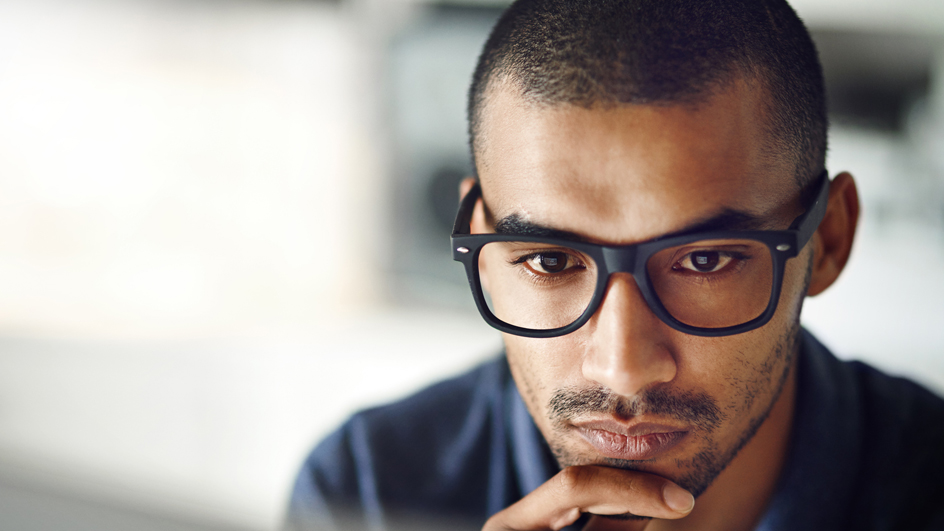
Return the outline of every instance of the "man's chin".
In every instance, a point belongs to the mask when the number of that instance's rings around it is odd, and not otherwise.
[[[681,473],[675,465],[678,461],[678,457],[668,458],[659,458],[640,460],[619,459],[602,455],[596,452],[590,452],[582,451],[576,452],[563,447],[551,446],[552,453],[561,469],[570,466],[604,466],[614,468],[644,472],[670,478]]]
[[[713,448],[703,449],[694,455],[674,455],[645,460],[627,460],[611,458],[594,453],[574,452],[565,448],[552,446],[552,451],[561,469],[570,466],[601,466],[641,472],[656,475],[674,482],[689,491],[696,497],[706,490],[730,459],[718,459]],[[625,520],[646,518],[627,513]],[[625,515],[610,515],[619,519]]]

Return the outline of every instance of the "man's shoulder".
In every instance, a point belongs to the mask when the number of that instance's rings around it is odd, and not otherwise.
[[[944,475],[944,400],[911,380],[887,374],[862,362],[840,360],[810,334],[804,331],[798,375],[797,399],[790,457],[781,480],[781,486],[760,529],[944,529],[942,507],[938,500],[944,498],[940,482],[932,479]]]
[[[477,516],[487,488],[484,469],[488,467],[491,435],[501,421],[503,395],[510,378],[507,362],[503,356],[484,363],[461,375],[439,382],[396,402],[363,410],[351,416],[344,424],[320,443],[304,463],[293,490],[289,518],[299,520],[336,520],[339,508],[370,519],[373,512],[380,519],[392,509],[415,513]]]
[[[864,488],[860,501],[863,512],[866,507],[879,508],[879,518],[885,517],[902,529],[933,529],[944,528],[944,486],[939,479],[944,476],[944,399],[911,380],[886,374],[864,363],[848,362],[861,384],[862,416],[862,428],[860,435],[863,445],[862,466],[859,479]]]
[[[846,404],[837,411],[852,407],[861,411],[866,429],[870,427],[885,426],[888,433],[906,433],[915,429],[926,431],[931,427],[926,422],[930,420],[944,420],[944,398],[909,378],[893,375],[862,361],[839,359],[807,332],[806,337],[806,348],[808,368],[804,372],[820,389],[816,390],[818,398],[834,396]],[[944,432],[944,422],[940,426]]]
[[[845,361],[844,363],[855,376],[859,386],[858,398],[860,402],[862,415],[861,433],[865,448],[885,455],[885,461],[894,462],[890,457],[895,456],[901,460],[919,460],[926,455],[944,456],[944,398],[925,387],[908,378],[891,375],[868,364],[858,361]],[[937,464],[944,465],[944,460],[936,459]]]
[[[804,411],[814,417],[817,409],[831,412],[811,425],[819,433],[806,435],[814,440],[817,448],[831,448],[830,455],[820,456],[827,471],[837,463],[848,463],[836,468],[845,477],[835,483],[849,485],[851,495],[847,513],[855,527],[874,529],[944,529],[944,484],[938,480],[944,473],[944,399],[911,379],[892,375],[860,361],[839,361],[817,342],[812,350],[820,353],[812,363],[820,365],[812,370],[824,377],[815,393],[817,403],[808,403]],[[821,437],[834,437],[841,442],[824,441]]]
[[[858,361],[844,362],[856,376],[861,386],[863,407],[868,414],[865,420],[878,426],[886,426],[893,425],[896,429],[889,431],[907,433],[914,430],[926,431],[937,426],[929,426],[927,421],[940,420],[944,421],[944,398],[909,378],[891,375],[868,364]],[[936,423],[941,426],[944,433],[944,423]]]

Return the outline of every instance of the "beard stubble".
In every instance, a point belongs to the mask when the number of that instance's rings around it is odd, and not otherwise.
[[[622,419],[628,419],[641,415],[656,415],[677,420],[691,427],[701,447],[695,455],[686,459],[676,459],[674,463],[680,472],[679,476],[669,478],[698,498],[753,437],[767,418],[783,391],[796,355],[799,336],[799,323],[797,322],[784,333],[750,380],[734,397],[731,404],[721,407],[717,400],[702,390],[677,391],[664,386],[652,387],[633,397],[623,397],[601,386],[586,388],[564,387],[555,390],[548,402],[548,415],[553,432],[559,436],[547,441],[560,467],[577,465],[596,464],[631,470],[645,470],[652,460],[639,461],[601,457],[592,460],[569,451],[562,442],[570,433],[570,421],[580,415],[590,413],[610,415]],[[754,416],[738,435],[734,443],[722,449],[716,439],[717,432],[729,421],[743,415],[764,392],[770,389],[774,389],[764,409]]]

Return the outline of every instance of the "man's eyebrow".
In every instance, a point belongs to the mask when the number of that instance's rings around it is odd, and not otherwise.
[[[703,219],[697,220],[691,224],[677,231],[659,236],[655,239],[660,239],[700,232],[757,230],[766,228],[768,222],[764,219],[744,211],[732,209],[725,209],[719,213]],[[581,242],[589,242],[588,238],[572,232],[549,227],[525,220],[518,214],[511,214],[501,219],[494,224],[495,234],[528,236],[550,238]]]
[[[762,230],[768,228],[769,220],[741,210],[726,208],[719,213],[696,221],[681,229],[658,237],[658,239],[701,232]]]
[[[494,229],[496,234],[540,237],[582,242],[588,242],[587,238],[583,237],[571,232],[548,227],[525,220],[519,214],[512,214],[501,219],[495,223]]]

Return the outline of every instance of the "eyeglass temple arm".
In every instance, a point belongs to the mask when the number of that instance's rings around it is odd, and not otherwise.
[[[819,179],[818,188],[814,202],[805,213],[798,217],[793,223],[789,229],[797,231],[798,247],[801,248],[808,242],[817,229],[824,217],[827,208],[830,182],[828,175],[828,171],[824,170]]]
[[[480,183],[476,182],[462,200],[459,207],[455,224],[453,228],[453,234],[470,234],[470,224],[474,209],[475,203],[481,195]]]

